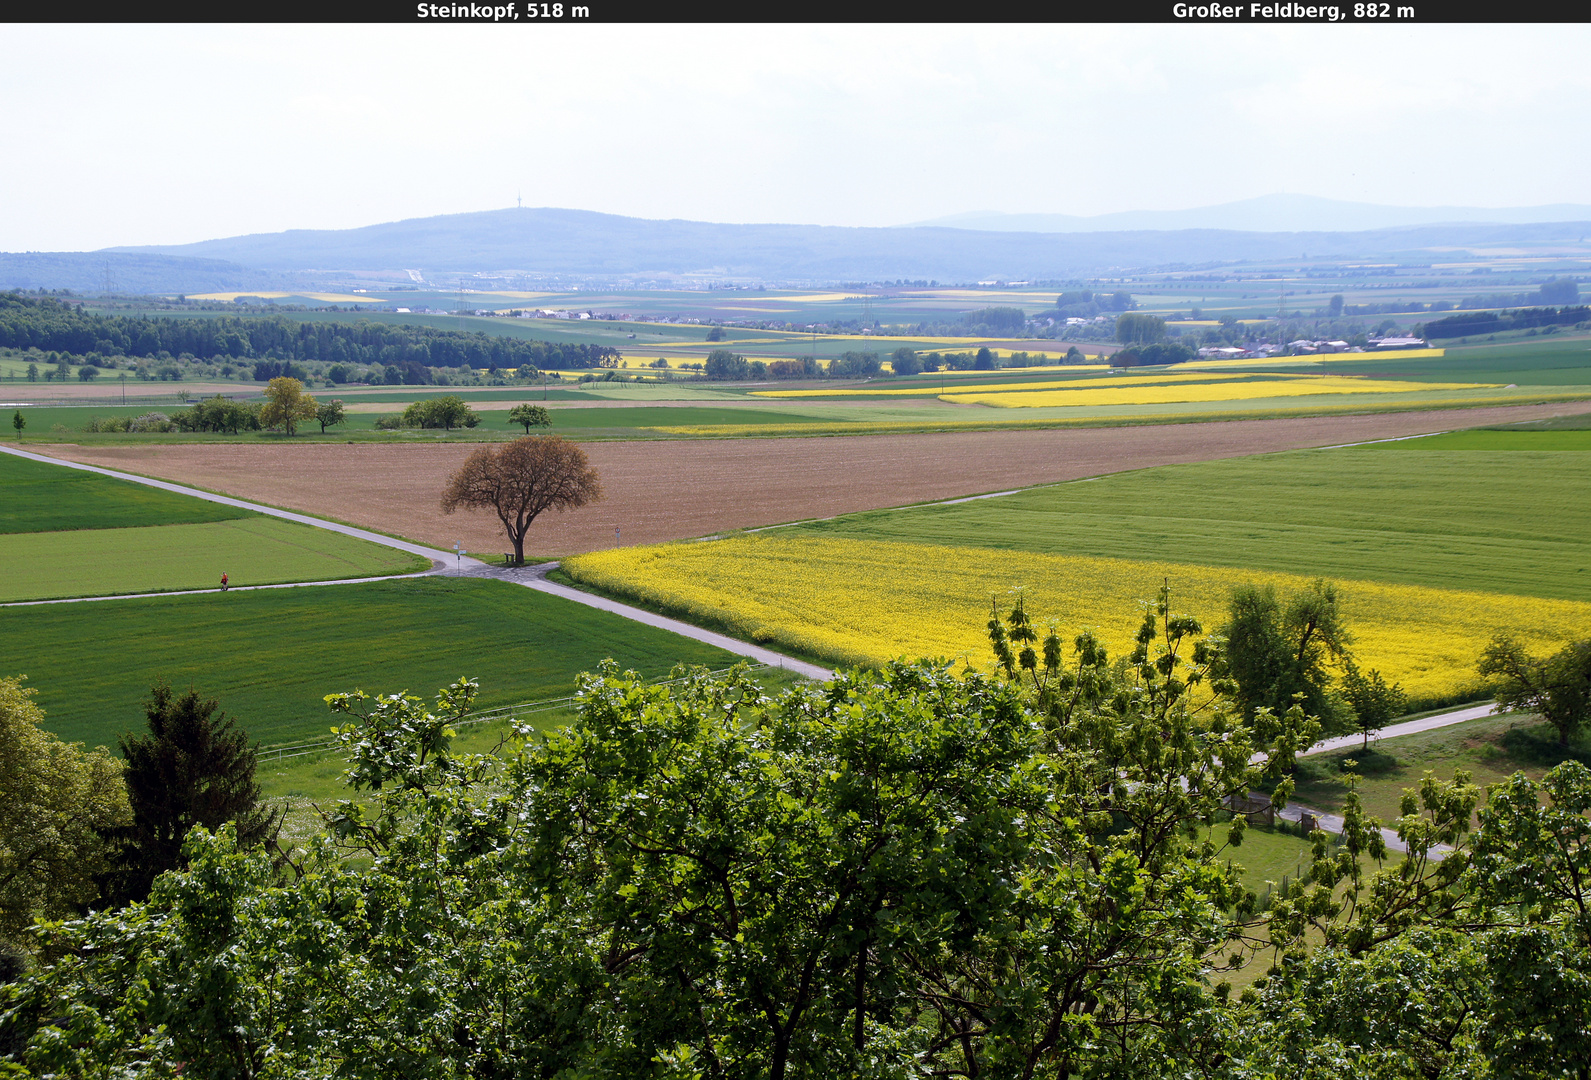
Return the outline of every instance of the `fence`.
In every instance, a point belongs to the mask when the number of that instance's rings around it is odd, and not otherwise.
[[[503,720],[511,720],[570,707],[576,698],[569,696],[528,702],[467,714],[453,723],[454,728]],[[307,756],[328,751],[335,747],[336,739],[329,737],[299,743],[285,744],[260,748],[256,756],[257,761],[282,761],[288,758]],[[648,680],[648,685],[666,686],[685,681],[688,676],[674,679]],[[771,670],[772,664],[746,665],[750,671]],[[733,669],[725,668],[709,672],[714,675],[721,675]]]

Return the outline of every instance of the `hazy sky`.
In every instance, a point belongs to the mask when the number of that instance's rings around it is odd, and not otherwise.
[[[1384,204],[1502,206],[1591,201],[1591,26],[1562,26],[623,26],[0,26],[0,106],[6,119],[0,182],[0,250],[81,250],[121,244],[173,243],[293,228],[334,228],[515,205],[569,207],[652,218],[886,226],[973,210],[1083,214],[1194,207],[1281,191]]]

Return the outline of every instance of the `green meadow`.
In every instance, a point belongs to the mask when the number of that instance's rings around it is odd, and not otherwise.
[[[0,489],[5,493],[0,502],[0,534],[38,533],[80,529],[102,529],[228,521],[254,516],[253,512],[61,465],[39,462],[0,452]]]
[[[410,573],[429,568],[427,560],[371,542],[221,504],[83,470],[0,453],[0,562],[8,571],[0,580],[0,603],[72,597],[215,588],[223,572],[238,586]]]
[[[1306,450],[1149,469],[1027,490],[1009,496],[869,512],[792,526],[796,531],[844,537],[1192,563],[1574,600],[1591,600],[1591,461],[1580,451],[1410,450],[1413,441],[1347,448]]]
[[[68,740],[113,747],[120,732],[141,729],[148,690],[157,678],[214,697],[253,738],[267,745],[323,736],[334,719],[323,702],[324,695],[358,689],[381,694],[407,690],[426,698],[463,675],[480,680],[480,709],[569,695],[579,672],[595,669],[605,657],[651,678],[665,675],[678,662],[724,668],[739,659],[724,651],[578,604],[497,580],[437,576],[371,583],[0,608],[0,672],[27,675],[51,731]]]
[[[215,588],[222,573],[228,574],[232,587],[414,573],[430,568],[429,560],[367,541],[264,515],[250,515],[242,519],[209,523],[0,535],[0,562],[11,570],[0,582],[0,602]]]

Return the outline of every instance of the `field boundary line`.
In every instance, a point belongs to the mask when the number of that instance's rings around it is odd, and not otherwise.
[[[441,575],[445,572],[434,567],[430,569],[404,574],[264,584],[260,585],[230,586],[224,590],[218,587],[211,588],[59,598],[23,601],[0,602],[0,608],[134,599],[201,595],[213,593],[250,591],[370,583]]]

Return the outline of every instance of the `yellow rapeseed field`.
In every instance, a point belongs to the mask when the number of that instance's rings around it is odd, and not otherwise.
[[[1370,393],[1426,394],[1458,390],[1502,389],[1499,384],[1437,383],[1376,379],[1360,376],[1297,375],[1226,381],[1194,381],[1198,376],[1176,376],[1183,381],[1173,385],[1142,382],[1113,386],[1101,385],[1105,380],[1076,384],[1070,389],[1047,389],[1024,392],[1000,392],[996,389],[941,394],[940,399],[956,404],[977,404],[1006,408],[1069,406],[1145,405],[1184,402],[1228,401],[1307,396]]]
[[[1054,620],[1068,642],[1084,626],[1097,629],[1117,656],[1125,652],[1141,618],[1140,601],[1153,598],[1163,579],[1170,582],[1174,608],[1199,616],[1208,631],[1219,623],[1234,585],[1270,581],[1283,593],[1309,584],[1300,576],[1237,569],[889,542],[755,534],[716,541],[618,549],[567,558],[562,565],[574,578],[690,617],[726,625],[743,638],[821,656],[839,664],[875,665],[897,657],[961,657],[980,667],[991,661],[985,634],[992,597],[1008,610],[1015,588],[1024,590],[1028,610],[1038,621]],[[1358,663],[1364,670],[1377,669],[1417,699],[1451,695],[1474,683],[1478,653],[1495,632],[1508,630],[1533,648],[1558,647],[1591,621],[1591,604],[1360,581],[1338,581]]]

